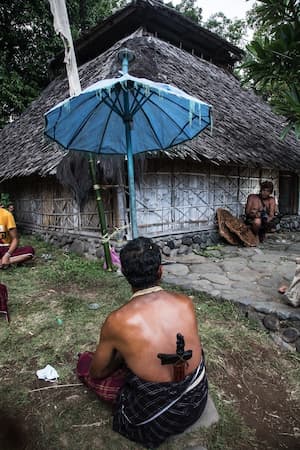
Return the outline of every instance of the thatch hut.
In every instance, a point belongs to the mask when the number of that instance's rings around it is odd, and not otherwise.
[[[146,155],[142,162],[143,170],[137,184],[137,221],[141,235],[162,236],[165,241],[168,236],[194,233],[209,236],[215,225],[215,212],[218,207],[228,208],[235,216],[242,213],[247,195],[257,189],[262,178],[273,180],[282,213],[299,214],[298,177],[300,170],[300,145],[291,134],[282,142],[280,135],[283,128],[283,118],[273,114],[268,105],[251,91],[242,88],[232,71],[234,63],[242,57],[242,51],[173,10],[153,0],[137,0],[105,21],[76,43],[80,79],[83,88],[103,78],[119,76],[118,50],[125,47],[135,52],[135,60],[130,64],[129,71],[132,75],[172,84],[213,105],[214,121],[213,133],[206,131],[193,140],[166,152]],[[81,242],[98,237],[98,219],[92,191],[86,202],[84,194],[90,186],[86,176],[88,170],[86,160],[82,157],[64,162],[65,152],[43,137],[44,122],[43,113],[68,96],[68,83],[65,75],[58,75],[20,117],[0,132],[2,160],[7,162],[0,168],[1,192],[9,192],[15,202],[18,225],[45,235],[63,236],[62,245],[69,243],[78,235]],[[124,166],[126,162],[100,159],[100,166],[106,168],[101,180],[109,228],[126,226],[128,222],[128,200]],[[51,64],[52,73],[57,72],[60,65],[60,54]]]

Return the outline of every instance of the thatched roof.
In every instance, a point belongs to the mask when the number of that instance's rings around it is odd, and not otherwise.
[[[221,165],[228,164],[296,171],[300,171],[300,152],[299,143],[291,134],[283,142],[279,137],[282,130],[282,118],[272,113],[269,106],[252,92],[241,88],[238,80],[226,71],[206,61],[192,55],[152,36],[145,36],[140,32],[115,44],[112,48],[80,68],[79,72],[83,89],[100,79],[117,76],[120,69],[117,53],[121,47],[127,47],[134,51],[136,58],[128,69],[132,75],[172,84],[211,104],[214,112],[214,128],[212,136],[208,130],[193,140],[170,150],[167,156],[179,158],[189,158]],[[43,135],[44,122],[43,113],[68,96],[68,84],[66,78],[60,77],[52,82],[43,92],[41,96],[14,122],[8,125],[0,132],[1,160],[7,162],[0,167],[0,177],[3,179],[34,174],[47,175],[61,162],[64,152],[52,143],[46,141]]]
[[[244,52],[218,35],[204,28],[184,15],[169,7],[157,0],[135,0],[113,14],[83,35],[74,44],[78,66],[90,61],[108,49],[118,41],[130,35],[141,27],[149,33],[161,39],[211,62],[217,65],[232,69],[234,63],[242,58]],[[57,75],[63,66],[64,53],[60,52],[53,60],[50,65],[50,71]]]

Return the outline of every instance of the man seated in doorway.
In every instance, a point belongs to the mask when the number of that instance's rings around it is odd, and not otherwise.
[[[273,190],[273,183],[270,181],[263,181],[260,186],[260,194],[251,194],[248,196],[245,210],[246,218],[246,224],[250,226],[254,234],[258,236],[260,242],[264,241],[266,232],[272,232],[276,231],[275,225],[273,222],[275,216],[276,208],[275,198],[272,196]]]
[[[17,263],[21,263],[33,258],[34,254],[34,249],[30,246],[22,247],[18,247],[19,241],[16,224],[12,213],[1,207],[0,208],[0,267],[2,269],[7,268],[10,264]]]
[[[108,316],[101,329],[100,340],[95,352],[86,352],[80,355],[77,367],[77,374],[82,381],[96,392],[101,399],[115,403],[113,429],[131,440],[151,448],[157,447],[170,436],[181,432],[197,421],[206,406],[208,390],[204,359],[198,332],[197,321],[192,301],[188,296],[163,290],[159,285],[162,274],[160,249],[151,239],[140,237],[129,242],[120,252],[122,272],[131,286],[133,294],[128,302]]]

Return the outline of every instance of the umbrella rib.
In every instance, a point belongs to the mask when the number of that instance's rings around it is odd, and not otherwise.
[[[122,106],[119,100],[119,96],[113,101],[112,102],[108,94],[106,94],[106,96],[103,100],[104,103],[112,110],[121,117],[123,117],[122,114]],[[119,109],[116,107],[115,106],[117,102],[119,106]]]
[[[134,100],[132,103],[132,104],[136,103],[136,105],[130,112],[130,113],[133,117],[140,109],[143,114],[153,132],[153,134],[155,137],[160,147],[162,147],[162,144],[154,128],[153,127],[151,122],[148,116],[147,116],[142,108],[145,102],[149,101],[149,97],[145,98],[143,102],[139,101],[137,98],[137,97],[140,92],[141,88],[140,86],[137,92],[136,92],[134,96]],[[150,94],[153,95],[153,93]]]
[[[141,89],[141,87],[140,85],[136,91],[135,90],[134,98],[132,103],[132,107],[136,102],[136,106],[131,108],[130,112],[132,116],[136,114],[136,112],[140,109],[139,107],[141,103],[137,98],[140,93]],[[149,97],[145,97],[144,100],[143,104],[147,101]],[[141,108],[143,106],[142,104]]]
[[[84,121],[82,121],[80,125],[76,130],[71,139],[68,143],[67,148],[72,144],[77,137],[80,132],[81,132],[89,120],[95,112],[101,105],[102,102],[100,102],[95,105],[95,106],[85,118]],[[106,98],[102,99],[104,103],[112,109],[113,104],[111,105],[106,103]],[[90,100],[90,96],[89,98],[82,102],[80,105],[81,106],[89,100]],[[116,110],[114,111],[120,115],[120,112]],[[105,95],[108,97],[108,94]]]
[[[122,119],[123,117],[121,111],[122,106],[120,101],[119,98],[119,94],[112,103],[112,101],[109,101],[109,96],[107,95],[105,99],[102,101],[110,108],[110,112],[106,121],[106,122],[102,135],[102,137],[98,146],[98,153],[100,153],[101,148],[105,135],[108,125],[112,112],[114,112],[120,116]],[[116,107],[115,106],[117,102],[119,106],[119,109]]]
[[[197,136],[199,134],[207,128],[210,124],[210,122],[202,118],[201,120],[201,124],[203,121],[206,125],[197,132],[192,138],[188,137],[187,135],[184,131],[184,127],[185,129],[187,125],[188,127],[188,123],[181,129],[183,133],[187,136],[187,138],[186,140],[190,140]],[[170,147],[176,145],[178,144],[174,143],[174,141],[175,141],[176,137],[171,141],[170,146]],[[183,143],[185,141],[183,141],[179,143]],[[196,115],[195,117],[197,117]]]
[[[100,140],[98,147],[98,152],[100,155],[100,152],[102,145],[106,132],[110,118],[114,110],[111,108],[108,116],[103,130],[101,139]],[[106,102],[104,103],[108,106],[109,106]]]
[[[159,98],[159,94],[157,92],[153,91],[151,91],[151,96],[149,93],[149,96],[143,98],[143,102],[139,102],[133,111],[133,114],[135,114],[138,109],[138,106],[141,105],[141,107],[147,102],[149,101],[162,111],[162,109],[158,106],[159,105],[150,100],[152,96],[158,96]],[[167,101],[174,104],[175,105],[182,110],[187,111],[186,107],[183,106],[179,104],[174,100],[172,99],[177,97],[174,96],[172,97],[170,97],[166,98]],[[141,89],[141,87],[139,87],[139,92]]]
[[[187,140],[188,140],[192,139],[186,134],[185,129],[189,124],[190,121],[188,120],[183,127],[180,128],[180,134],[182,131],[187,138]],[[179,108],[183,110],[187,111],[187,109],[171,99],[168,99],[168,101],[173,103],[174,104]],[[164,112],[167,117],[176,125],[177,125],[176,121],[173,120],[167,112],[165,112],[162,108],[157,105],[156,105],[160,110]],[[193,113],[191,121],[192,120],[197,119],[198,116],[194,113]],[[202,117],[201,118],[201,122],[206,120]],[[210,122],[207,122],[207,124],[205,128],[209,125]],[[172,140],[173,143],[176,138],[176,137]],[[198,134],[202,131],[201,129]]]
[[[101,90],[94,91],[92,95],[86,96],[76,101],[70,114],[71,120],[73,112],[77,110],[79,115],[84,113],[88,114],[79,121],[76,128],[65,147],[66,149],[70,149],[82,131],[91,120],[95,122],[94,129],[97,127],[96,115],[102,123],[102,131],[98,137],[99,141],[97,149],[100,153],[111,119],[113,113],[117,114],[122,120],[134,120],[134,116],[140,111],[152,132],[152,138],[158,147],[157,150],[164,150],[177,144],[176,140],[182,142],[192,139],[202,131],[210,124],[208,111],[208,119],[205,115],[199,118],[201,129],[192,136],[194,131],[193,128],[189,134],[186,128],[199,116],[192,109],[192,99],[185,98],[182,99],[166,92],[166,98],[163,92],[151,88],[147,92],[146,85],[137,84],[133,90],[129,89],[131,98],[129,106],[129,113],[132,119],[125,117],[121,98],[122,86],[109,92],[103,89],[101,97]],[[169,143],[163,144],[161,137],[164,136],[163,128],[164,120],[169,122],[171,129],[174,125],[174,134],[176,134]],[[65,119],[61,119],[63,109],[61,108],[53,126],[53,135],[56,142],[57,129],[59,122],[64,123]],[[152,117],[151,109],[152,105],[157,111],[157,116]],[[174,109],[174,118],[168,111],[168,105]],[[149,115],[145,110],[145,104],[149,103]],[[180,116],[176,121],[176,110],[181,111]],[[102,110],[96,111],[104,105],[105,105],[102,117]],[[155,118],[157,117],[158,125],[156,127]],[[198,109],[202,109],[201,102]],[[183,122],[180,127],[179,121]],[[110,110],[105,111],[106,107]],[[184,115],[187,115],[186,121]]]
[[[186,138],[185,140],[191,140],[190,136],[185,132],[185,128],[189,125],[189,121],[186,122],[184,127],[179,127],[176,121],[163,109],[159,105],[155,103],[150,99],[154,95],[159,95],[155,92],[151,92],[150,96],[149,96],[141,101],[136,100],[136,105],[132,112],[133,116],[139,109],[143,113],[150,126],[157,141],[161,149],[166,148],[162,144],[150,120],[143,110],[143,106],[146,102],[150,102],[166,115],[170,121],[179,129],[177,134],[168,146],[168,148],[177,144],[173,143],[182,132]],[[178,106],[178,108],[182,109],[186,111],[186,109],[176,102],[169,98],[168,97],[168,101]],[[210,124],[202,118],[202,122],[206,122],[206,126],[199,130],[198,134],[206,128]],[[193,113],[192,121],[198,116]],[[138,93],[134,96],[137,97]],[[139,87],[139,91],[141,90]]]
[[[145,113],[143,109],[142,109],[145,103],[150,102],[167,116],[169,120],[174,123],[176,127],[178,127],[180,131],[177,135],[176,138],[182,131],[188,140],[189,139],[190,139],[188,135],[185,133],[183,128],[179,128],[178,125],[176,121],[163,109],[157,104],[152,101],[151,98],[153,96],[158,96],[158,94],[152,91],[147,97],[142,99],[143,100],[138,102],[137,97],[141,89],[140,85],[139,88],[135,95],[136,106],[135,106],[131,112],[132,115],[136,114],[136,113],[139,109],[144,115],[149,124],[149,125],[153,132],[154,137],[155,136],[160,148],[164,148],[155,130],[152,125],[151,121]],[[171,99],[168,99],[168,101],[176,104],[178,104]],[[184,108],[180,105],[176,105],[182,109],[186,110],[186,108]]]
[[[173,140],[172,143],[176,137],[183,132],[187,139],[187,140],[191,138],[185,133],[184,128],[178,126],[177,122],[163,109],[158,105],[151,101],[151,98],[147,97],[149,98],[145,99],[144,103],[141,102],[140,105],[141,105],[140,108],[143,113],[149,122],[152,129],[156,136],[155,130],[154,130],[150,121],[144,112],[144,111],[142,108],[143,105],[146,101],[150,102],[157,107],[157,109],[164,113],[164,114],[178,129],[179,130],[177,135]],[[178,105],[180,108],[185,110],[186,109],[180,106],[182,105]],[[168,99],[168,101],[171,101],[175,104],[177,103],[172,101],[173,100]],[[152,93],[153,95],[157,95],[156,93]],[[163,149],[164,148],[161,144],[161,148]],[[161,143],[159,139],[158,138],[159,143]],[[194,117],[197,117],[195,114]],[[187,122],[185,126],[188,124]]]
[[[90,117],[91,117],[98,106],[98,103],[89,113],[85,118],[80,124],[77,128],[72,137],[69,141],[66,147],[68,149],[77,137],[80,132],[84,127],[88,121]],[[79,106],[81,107],[86,103],[91,100],[92,97],[87,97],[89,98],[83,98],[83,100],[80,104]]]

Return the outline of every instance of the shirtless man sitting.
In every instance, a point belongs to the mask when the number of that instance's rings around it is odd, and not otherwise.
[[[248,196],[245,210],[246,216],[246,224],[251,226],[253,233],[258,236],[260,242],[264,241],[266,231],[275,231],[273,220],[275,216],[276,209],[276,205],[274,197],[272,196],[273,190],[273,183],[270,181],[265,181],[261,183],[260,194],[251,194]]]
[[[15,263],[21,263],[33,258],[34,254],[34,249],[30,246],[22,247],[18,247],[19,241],[16,225],[13,214],[0,206],[0,269],[7,268],[10,264]]]
[[[159,286],[162,273],[160,249],[151,239],[140,237],[129,242],[120,252],[122,271],[131,286],[133,294],[128,302],[108,316],[101,329],[100,340],[95,352],[87,352],[80,355],[77,367],[77,373],[80,379],[97,393],[100,398],[115,403],[113,429],[129,439],[151,448],[157,447],[171,435],[181,433],[200,418],[206,404],[208,391],[203,353],[198,333],[198,327],[192,300],[186,295],[166,291]],[[187,350],[178,351],[178,344],[180,340]]]

